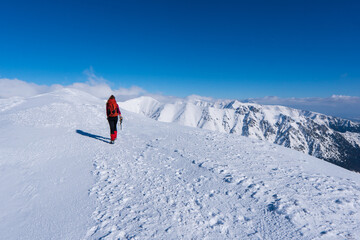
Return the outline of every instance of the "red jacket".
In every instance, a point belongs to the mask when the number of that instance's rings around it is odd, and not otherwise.
[[[116,117],[121,114],[119,107],[115,99],[109,99],[107,103],[106,104],[107,113],[107,117]]]

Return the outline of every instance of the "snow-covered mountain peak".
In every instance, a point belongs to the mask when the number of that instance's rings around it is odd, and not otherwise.
[[[151,97],[147,96],[143,96],[129,100],[125,102],[127,104],[121,103],[119,103],[120,107],[121,107],[136,113],[140,113],[145,115],[149,112],[153,112],[155,110],[153,109],[158,109],[161,105],[161,103],[157,100]]]
[[[244,107],[244,104],[237,100],[233,100],[231,101],[227,104],[226,104],[225,108],[233,109],[235,110],[241,108],[243,105]]]

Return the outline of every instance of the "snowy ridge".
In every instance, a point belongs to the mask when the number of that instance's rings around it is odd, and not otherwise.
[[[105,102],[90,95],[77,90],[64,89],[59,91],[30,98],[24,98],[16,104],[11,100],[1,103],[0,116],[0,209],[0,233],[3,239],[273,239],[360,239],[358,223],[360,216],[360,175],[297,151],[263,141],[240,136],[156,121],[122,109],[124,120],[124,127],[114,145],[108,144],[108,126],[105,115]],[[175,106],[185,112],[198,105],[194,102],[188,109]]]
[[[358,135],[360,134],[360,124],[347,120],[312,112],[299,110],[281,106],[260,105],[253,103],[243,103],[236,100],[221,100],[215,101],[195,96],[191,96],[186,99],[180,99],[171,103],[162,103],[150,97],[143,97],[132,99],[122,103],[121,106],[126,109],[133,112],[140,113],[151,118],[164,122],[175,122],[183,125],[202,128],[215,131],[237,134],[274,143],[300,151],[336,164],[351,170],[360,171],[360,147]]]

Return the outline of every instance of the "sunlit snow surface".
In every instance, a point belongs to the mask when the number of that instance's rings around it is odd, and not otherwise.
[[[114,145],[108,144],[109,132],[105,114],[105,101],[76,90],[64,89],[59,91],[30,98],[0,100],[0,235],[2,239],[205,239],[360,239],[360,175],[293,150],[269,143],[240,136],[181,126],[173,123],[162,123],[122,109],[124,120],[123,129]]]

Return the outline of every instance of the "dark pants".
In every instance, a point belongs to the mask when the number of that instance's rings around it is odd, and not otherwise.
[[[110,125],[110,130],[111,134],[112,134],[116,133],[114,132],[117,131],[117,124],[118,118],[117,116],[115,117],[108,117],[109,127]]]

